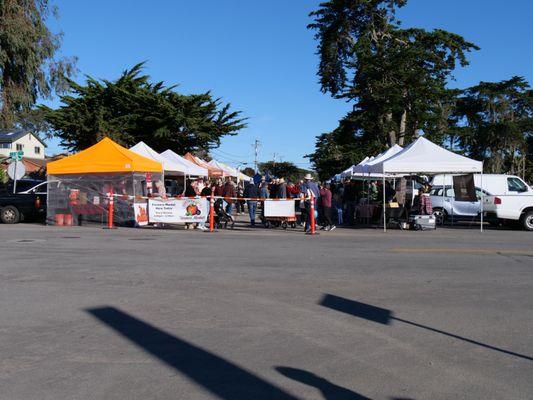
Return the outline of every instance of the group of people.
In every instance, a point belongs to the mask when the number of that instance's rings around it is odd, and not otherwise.
[[[321,229],[327,231],[334,230],[337,225],[354,225],[358,218],[358,210],[361,205],[368,204],[382,204],[384,198],[387,204],[394,202],[406,203],[405,194],[401,195],[401,181],[395,181],[396,185],[386,179],[384,187],[381,180],[365,181],[357,179],[347,179],[343,182],[331,184],[327,182],[316,183],[311,174],[307,174],[303,179],[296,182],[286,181],[283,177],[267,180],[264,176],[258,181],[241,182],[236,183],[229,177],[217,179],[213,181],[201,179],[187,179],[183,195],[187,197],[193,197],[197,196],[208,197],[213,193],[215,196],[224,198],[223,208],[228,215],[232,215],[234,211],[239,215],[244,214],[247,207],[251,226],[255,226],[258,210],[264,211],[264,207],[259,207],[260,199],[294,199],[298,221],[306,230],[310,229],[311,198],[314,201],[315,218]],[[418,190],[419,194],[409,207],[409,213],[423,215],[432,215],[431,197],[429,195],[430,186],[423,186]],[[381,207],[376,207],[377,212],[381,214],[373,217],[377,223],[382,220]],[[196,228],[205,229],[205,224],[197,224]]]
[[[406,181],[402,178],[394,181],[386,180],[384,186],[382,180],[363,180],[355,178],[349,178],[340,183],[332,184],[331,188],[333,195],[333,208],[338,224],[354,225],[358,219],[362,219],[357,211],[364,205],[376,205],[376,214],[369,218],[381,223],[383,217],[382,210],[383,200],[387,206],[398,207],[407,214],[426,215],[433,214],[431,198],[429,194],[431,188],[426,183],[419,185],[418,194],[414,199],[407,199]],[[412,198],[414,189],[409,194]]]

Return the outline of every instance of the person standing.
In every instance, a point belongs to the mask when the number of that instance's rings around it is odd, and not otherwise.
[[[283,177],[279,179],[279,181],[277,191],[277,198],[280,199],[286,199],[287,197],[287,185]]]
[[[304,176],[305,182],[301,187],[301,193],[303,193],[306,199],[305,202],[305,215],[306,213],[305,228],[306,232],[310,230],[310,219],[311,221],[310,215],[311,209],[310,205],[311,205],[309,197],[313,194],[313,200],[315,212],[315,217],[317,208],[318,200],[320,197],[320,192],[317,184],[313,180],[313,176],[309,173]]]
[[[320,192],[320,196],[322,208],[322,221],[323,225],[322,229],[329,231],[335,229],[336,227],[332,222],[332,195],[329,184],[323,184]]]
[[[260,192],[260,198],[264,199],[269,198],[270,195],[268,187],[268,182],[267,184],[266,180],[264,176],[261,180],[260,187],[259,186]]]
[[[227,202],[226,211],[229,215],[231,215],[233,210],[233,205],[235,200],[232,198],[236,198],[236,188],[234,183],[232,182],[231,177],[226,177],[226,182],[224,186],[223,195],[224,198],[225,196],[225,201]]]
[[[248,200],[247,203],[251,226],[254,227],[255,225],[255,219],[257,206],[257,202],[256,200],[259,196],[259,191],[258,187],[254,184],[253,180],[250,180],[244,189],[244,198],[251,198],[255,200]]]
[[[214,188],[215,186],[215,196],[220,196],[221,198],[224,194],[224,185],[222,179],[218,178],[220,179],[217,179]]]
[[[243,198],[244,190],[244,185],[243,181],[240,181],[237,185],[236,190],[237,198],[240,199],[236,201],[236,205],[237,215],[245,214],[244,213],[244,204],[245,204],[244,200],[239,200]]]

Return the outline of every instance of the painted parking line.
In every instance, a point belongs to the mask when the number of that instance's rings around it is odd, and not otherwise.
[[[505,254],[528,255],[533,255],[533,250],[511,249],[480,248],[393,248],[392,251],[399,253],[442,253],[465,254]]]

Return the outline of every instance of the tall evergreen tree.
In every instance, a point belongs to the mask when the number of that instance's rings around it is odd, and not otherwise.
[[[318,73],[322,91],[353,103],[354,111],[349,119],[356,119],[354,140],[362,138],[364,143],[373,145],[379,144],[380,149],[396,144],[405,145],[422,130],[438,134],[442,129],[442,122],[448,118],[449,111],[447,101],[449,94],[445,84],[458,64],[467,65],[466,53],[479,48],[456,34],[441,30],[428,31],[416,28],[403,29],[396,17],[396,10],[405,5],[408,0],[331,0],[320,4],[320,9],[310,14],[314,21],[308,27],[316,31],[317,47],[320,58]]]
[[[462,96],[458,99],[455,113],[460,121],[460,131],[462,139],[462,145],[465,151],[474,158],[484,159],[488,170],[493,173],[509,172],[514,173],[521,173],[527,164],[525,159],[528,151],[528,144],[533,134],[533,91],[523,77],[516,76],[500,82],[481,82],[477,85],[465,90]]]
[[[54,135],[61,139],[61,145],[71,150],[78,151],[93,145],[103,137],[109,137],[121,144],[129,146],[142,140],[158,151],[170,149],[182,154],[189,151],[206,151],[219,145],[222,137],[228,135],[235,135],[246,126],[245,119],[240,117],[241,111],[232,111],[229,104],[222,104],[221,100],[208,93],[185,95],[176,92],[174,86],[166,87],[163,82],[151,83],[149,76],[141,74],[143,62],[122,73],[116,81],[101,81],[88,77],[85,86],[69,80],[69,93],[61,97],[63,105],[55,110],[48,107],[41,107]]]
[[[48,98],[56,91],[60,91],[65,88],[65,77],[75,72],[75,58],[64,58],[56,56],[61,44],[61,34],[51,32],[46,24],[49,17],[56,14],[56,9],[49,5],[49,0],[0,0],[0,128],[9,128],[34,105],[39,97]]]

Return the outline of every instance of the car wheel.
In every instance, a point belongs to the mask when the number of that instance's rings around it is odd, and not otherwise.
[[[6,206],[1,210],[0,214],[0,218],[3,223],[8,224],[14,224],[20,222],[20,220],[21,216],[19,211],[16,207],[12,206]]]
[[[444,209],[438,208],[434,209],[433,208],[433,213],[436,219],[436,225],[442,225],[447,219],[447,213]]]
[[[523,228],[528,231],[533,231],[533,211],[528,211],[523,215],[522,220]]]

